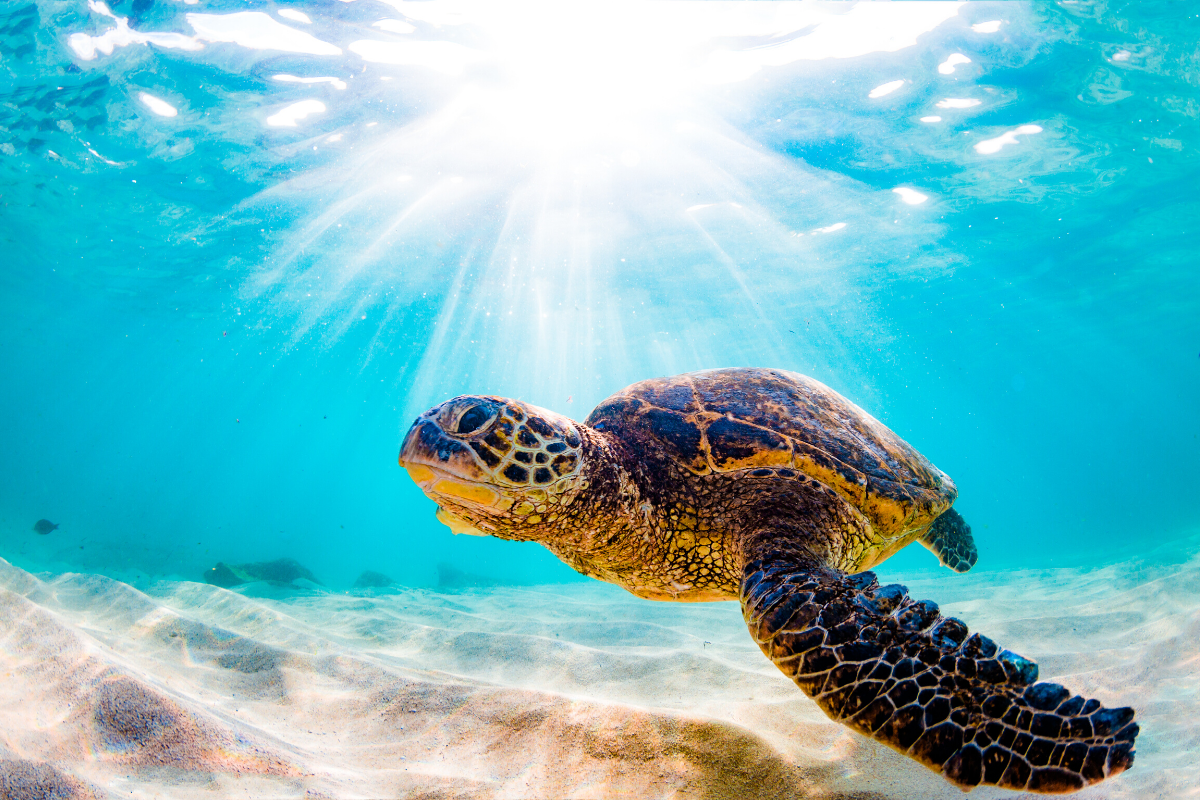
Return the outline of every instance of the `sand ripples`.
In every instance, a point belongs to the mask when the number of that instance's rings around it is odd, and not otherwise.
[[[353,593],[299,593],[258,585],[239,593],[195,583],[162,582],[140,590],[99,575],[33,576],[0,561],[0,797],[92,797],[146,791],[165,797],[209,796],[235,789],[259,796],[583,797],[958,798],[959,792],[919,766],[829,721],[756,651],[733,604],[676,605],[645,603],[602,585],[486,589],[453,594],[409,590]],[[1200,777],[1189,754],[1200,745],[1194,720],[1200,709],[1200,561],[1170,567],[1127,564],[1097,570],[990,573],[957,577],[931,574],[908,582],[913,595],[938,599],[945,610],[1041,663],[1043,675],[1110,704],[1137,706],[1143,730],[1133,771],[1080,797],[1188,797]],[[979,789],[984,798],[1008,793]]]

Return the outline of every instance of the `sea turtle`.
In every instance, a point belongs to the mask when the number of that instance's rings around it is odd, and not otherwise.
[[[880,586],[869,569],[913,541],[920,541],[956,572],[970,569],[977,557],[969,526],[951,506],[958,491],[949,477],[872,416],[816,380],[783,370],[745,368],[713,370],[638,382],[602,402],[583,424],[523,402],[492,396],[461,396],[418,416],[403,443],[399,463],[439,507],[438,518],[456,532],[539,542],[578,572],[622,586],[642,598],[679,601],[740,600],[749,631],[764,653],[833,719],[926,765],[965,790],[984,784],[1049,793],[1070,792],[1130,768],[1138,729],[1132,708],[1106,708],[1053,683],[1037,682],[1037,666],[939,612],[936,603],[911,599],[902,585]]]

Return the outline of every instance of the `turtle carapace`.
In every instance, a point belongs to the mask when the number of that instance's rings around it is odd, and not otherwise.
[[[749,631],[764,653],[834,720],[916,759],[965,790],[985,784],[1046,793],[1070,792],[1120,773],[1132,765],[1138,728],[1131,708],[1106,708],[1053,683],[1037,682],[1037,666],[939,612],[936,603],[911,599],[901,585],[879,586],[870,568],[917,540],[955,571],[967,571],[978,557],[968,524],[951,507],[958,493],[951,479],[885,426],[828,387],[803,375],[770,369],[723,369],[645,381],[630,386],[600,404],[583,424],[523,402],[490,396],[459,396],[420,415],[405,438],[399,462],[439,507],[438,517],[455,532],[539,542],[580,573],[624,587],[642,598],[683,601],[740,599]]]

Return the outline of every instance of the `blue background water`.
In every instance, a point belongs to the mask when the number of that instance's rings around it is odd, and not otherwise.
[[[0,11],[0,470],[0,556],[26,567],[196,578],[214,563],[294,556],[336,588],[370,567],[409,584],[435,585],[439,561],[502,582],[562,581],[577,577],[538,547],[450,535],[395,461],[412,416],[441,399],[467,391],[513,395],[582,419],[601,398],[640,378],[718,366],[771,365],[816,376],[880,418],[953,476],[983,552],[978,569],[1110,562],[1197,530],[1200,435],[1200,121],[1200,18],[1183,3],[970,4],[898,51],[786,63],[642,104],[609,128],[622,99],[590,97],[625,60],[618,41],[591,85],[525,94],[547,119],[522,107],[488,120],[480,108],[507,104],[505,71],[486,59],[459,74],[361,60],[347,45],[362,38],[446,40],[491,53],[486,26],[433,24],[377,2],[253,5],[254,10],[304,9],[312,25],[278,19],[342,49],[331,57],[210,42],[193,51],[133,43],[86,61],[67,45],[70,33],[103,34],[114,20],[76,1],[4,4]],[[133,3],[112,6],[134,30],[192,33],[184,14],[249,10],[244,3]],[[719,47],[747,53],[777,39],[718,37],[687,52],[691,69]],[[315,97],[328,107],[290,129],[264,123],[284,106]],[[1044,129],[988,155],[973,146],[1030,123]],[[349,88],[273,81],[278,73],[339,77]],[[143,90],[174,104],[179,115],[160,118],[137,98]],[[931,566],[929,554],[915,547],[895,559],[896,568]],[[412,34],[386,34],[371,25],[382,17],[409,21]],[[636,31],[639,13],[619,6],[603,14]],[[569,51],[587,30],[564,28],[550,36]],[[976,108],[937,110],[943,97],[982,99]],[[954,51],[972,59],[947,75],[936,69]],[[911,187],[929,198],[910,207],[892,188]],[[30,529],[43,516],[62,525],[44,538]],[[869,91],[894,79],[908,84],[874,100]],[[969,26],[999,18],[999,31],[981,35]]]

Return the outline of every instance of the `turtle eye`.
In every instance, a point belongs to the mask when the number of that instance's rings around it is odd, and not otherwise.
[[[456,428],[457,434],[469,434],[479,429],[489,420],[491,415],[485,407],[480,405],[476,405],[466,411],[459,419]]]

